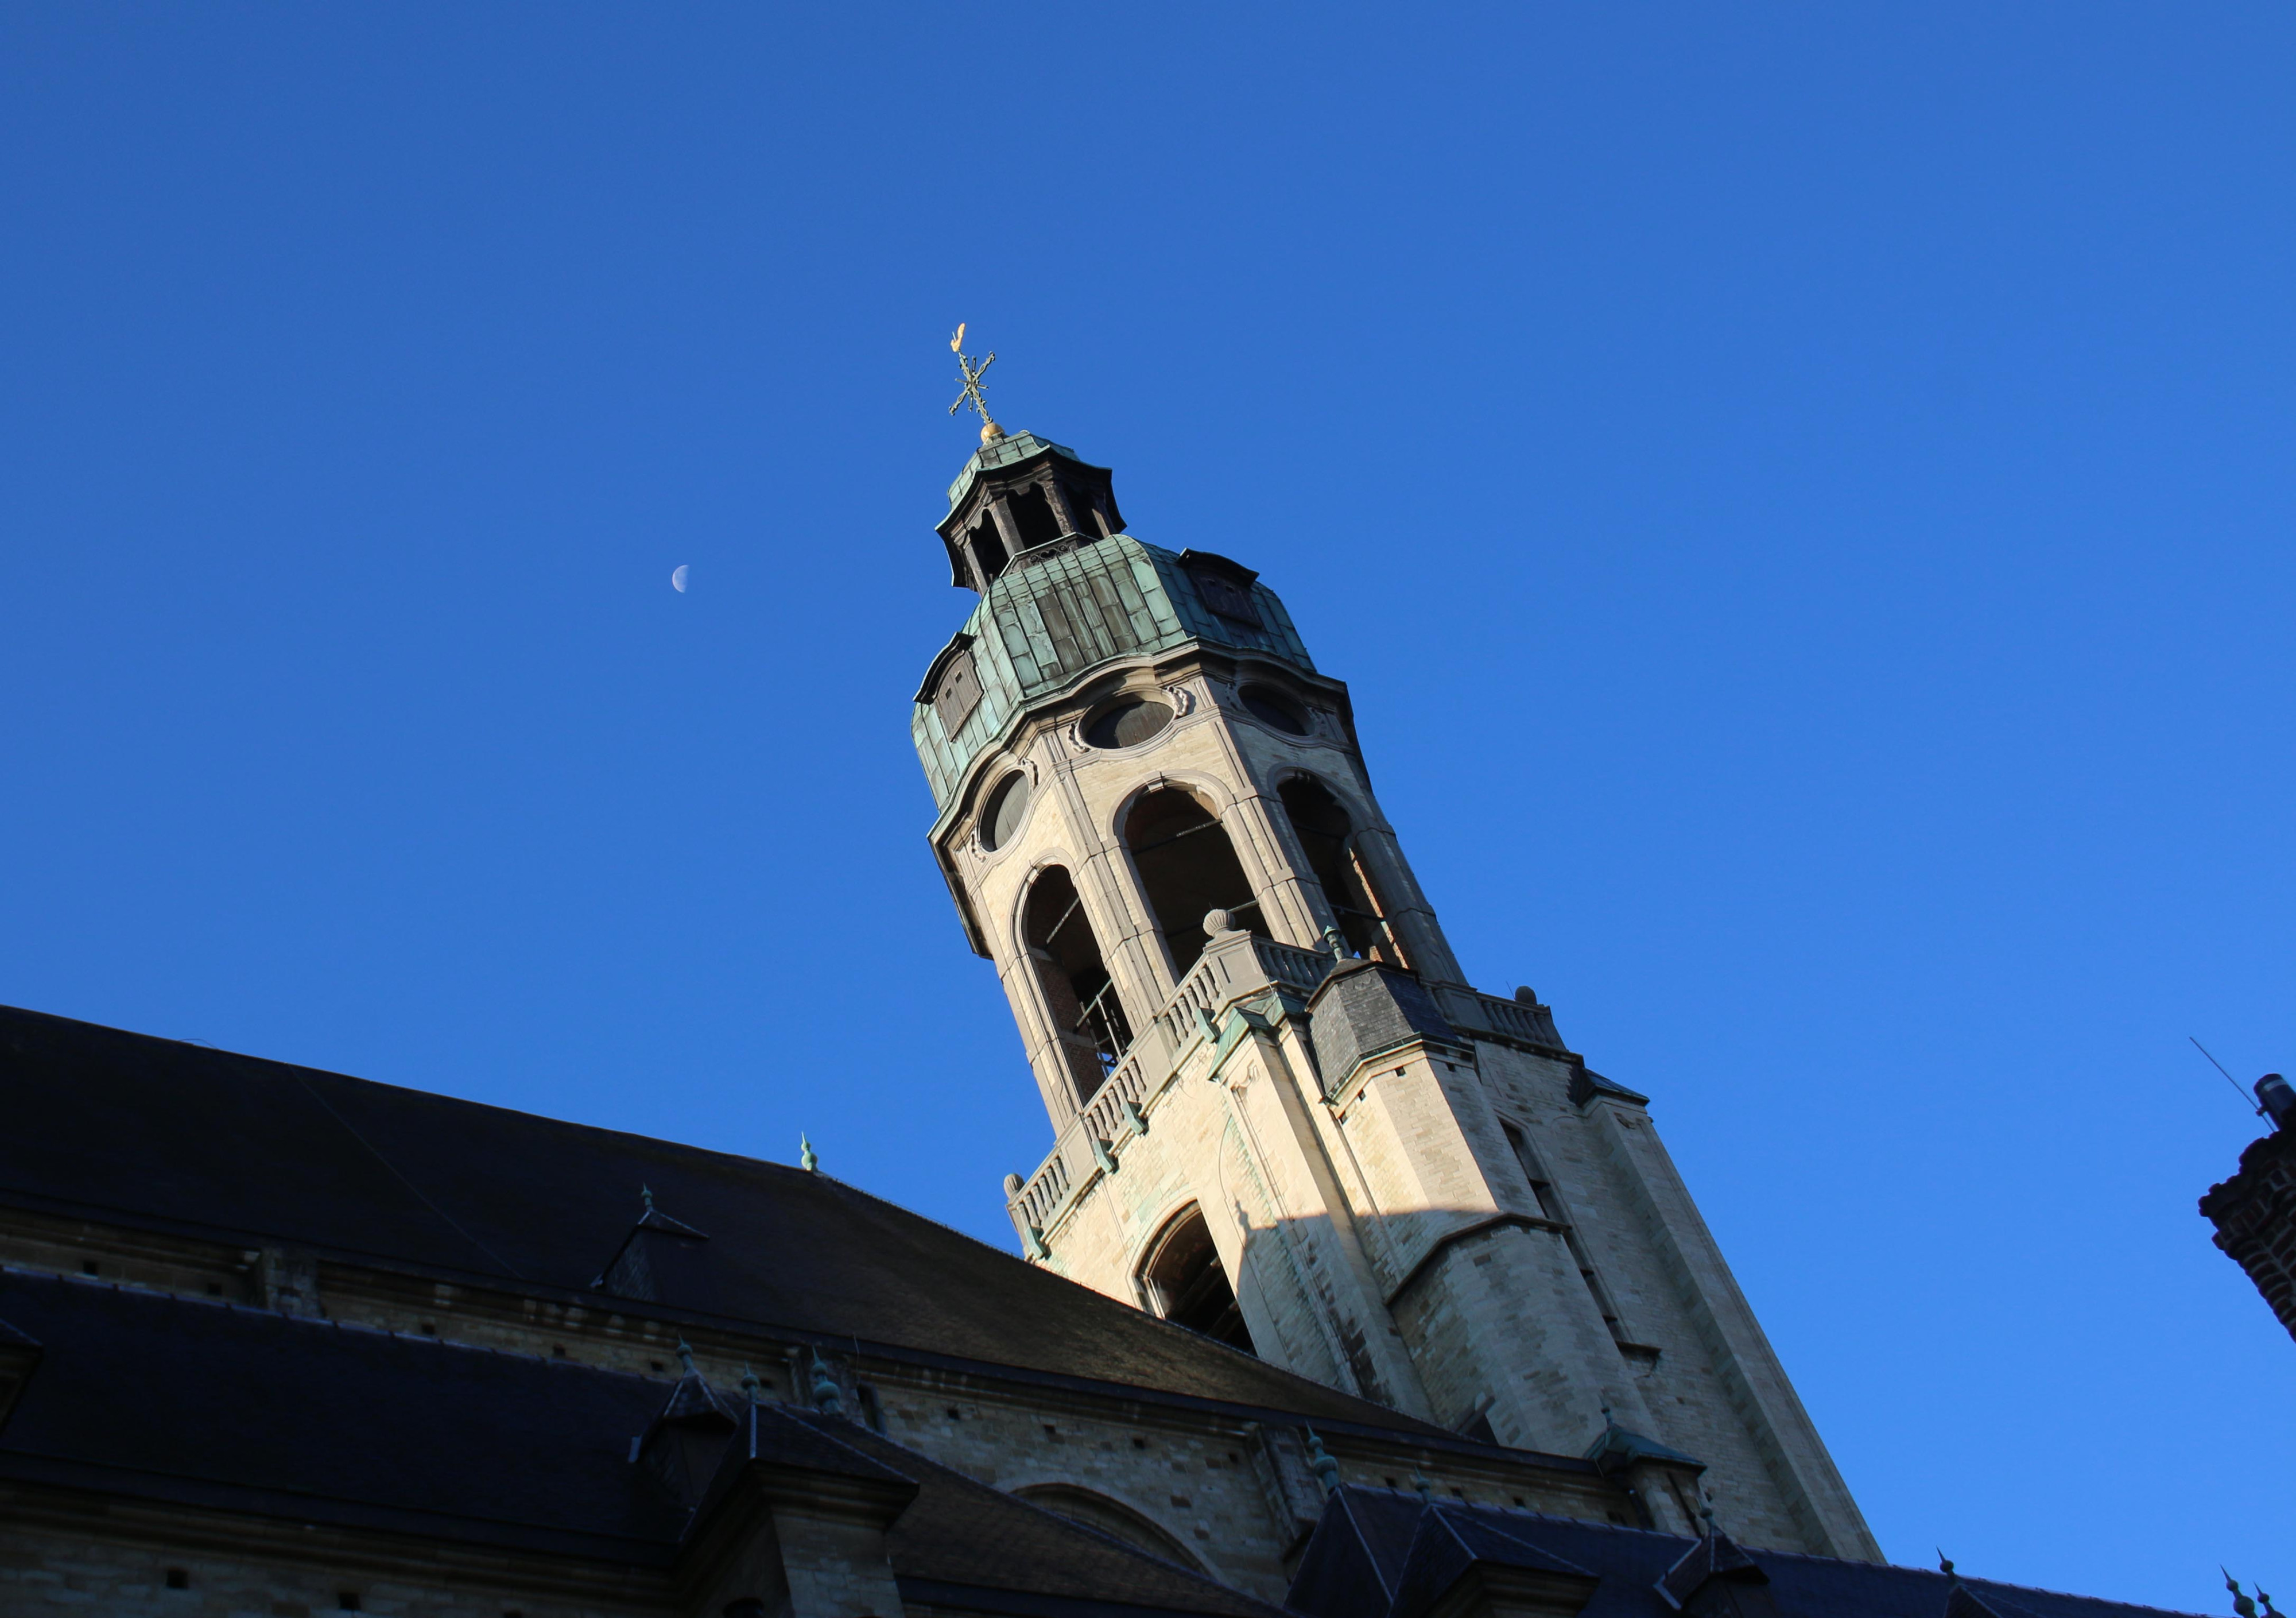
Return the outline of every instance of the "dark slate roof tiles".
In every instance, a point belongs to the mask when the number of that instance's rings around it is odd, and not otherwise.
[[[583,1296],[631,1231],[630,1210],[642,1184],[683,1223],[710,1235],[700,1247],[711,1296],[686,1312],[826,1339],[887,1346],[1044,1376],[1078,1378],[1454,1441],[1428,1425],[1250,1359],[819,1173],[28,1012],[0,1007],[0,1077],[7,1080],[12,1117],[0,1135],[0,1201],[258,1244],[284,1242],[373,1262]]]
[[[663,1405],[662,1381],[542,1359],[317,1321],[82,1279],[0,1269],[0,1311],[48,1350],[0,1438],[0,1478],[266,1515],[666,1568],[697,1516],[630,1458],[631,1443]],[[717,1472],[718,1492],[750,1462],[877,1484],[902,1508],[887,1538],[896,1575],[907,1581],[1040,1598],[1075,1618],[1120,1607],[1240,1618],[1279,1618],[1278,1609],[958,1474],[849,1422],[780,1406],[742,1403]],[[976,1610],[1029,1612],[1027,1602],[973,1600]]]
[[[1581,1618],[1677,1618],[1655,1587],[1697,1542],[1678,1536],[1488,1507],[1428,1503],[1414,1494],[1349,1486],[1338,1491],[1304,1555],[1286,1605],[1311,1618],[1386,1618],[1418,1609],[1439,1592],[1413,1574],[1425,1517],[1440,1517],[1445,1534],[1489,1565],[1552,1572],[1558,1564],[1583,1568],[1601,1577]],[[1950,1589],[1947,1575],[1927,1570],[1742,1547],[1764,1574],[1781,1618],[1946,1618]],[[2161,1609],[1964,1578],[1969,1594],[2009,1618],[2161,1618]]]
[[[0,1476],[240,1510],[545,1548],[603,1548],[629,1561],[661,1560],[674,1542],[685,1513],[628,1465],[630,1440],[645,1430],[666,1393],[660,1381],[89,1281],[0,1270],[0,1314],[44,1343],[45,1355],[0,1436]]]

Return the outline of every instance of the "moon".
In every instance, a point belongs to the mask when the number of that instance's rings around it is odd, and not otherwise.
[[[670,581],[675,590],[683,593],[686,590],[690,569],[690,564],[681,564],[674,570],[670,577]]]

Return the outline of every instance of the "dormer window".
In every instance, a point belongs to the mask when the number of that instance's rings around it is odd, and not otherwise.
[[[1253,590],[1254,572],[1216,554],[1189,551],[1180,557],[1201,602],[1215,614],[1235,624],[1257,629],[1265,626]]]
[[[970,650],[957,653],[943,669],[932,700],[945,735],[954,739],[979,702],[982,693]]]

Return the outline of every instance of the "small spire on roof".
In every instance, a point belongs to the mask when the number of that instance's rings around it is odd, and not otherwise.
[[[745,1360],[740,1385],[746,1396],[748,1403],[754,1406],[761,1402],[760,1392],[763,1385],[762,1381],[751,1365]]]
[[[2257,1618],[2257,1608],[2255,1603],[2242,1591],[2236,1581],[2220,1565],[2220,1572],[2224,1573],[2226,1588],[2234,1597],[2233,1606],[2239,1618]]]
[[[1413,1485],[1424,1502],[1431,1504],[1433,1500],[1433,1487],[1430,1480],[1415,1467],[1412,1475]]]
[[[818,1157],[807,1135],[801,1131],[800,1140],[801,1147],[800,1167],[809,1172],[817,1170]]]
[[[1947,1557],[1939,1548],[1939,1569],[1952,1582],[1958,1583],[1959,1578],[1952,1560]]]
[[[642,1184],[641,1190],[642,1201],[646,1211],[651,1212],[654,1206],[653,1195],[648,1186]]]
[[[1304,1429],[1310,1466],[1323,1491],[1327,1495],[1337,1490],[1341,1482],[1340,1467],[1335,1459],[1328,1454],[1319,1435],[1309,1426]]]
[[[842,1413],[841,1392],[817,1348],[812,1351],[812,1396],[815,1406],[824,1414],[832,1417],[840,1417]]]
[[[676,1350],[685,1373],[688,1375],[696,1375],[693,1352],[690,1344],[681,1336]]]

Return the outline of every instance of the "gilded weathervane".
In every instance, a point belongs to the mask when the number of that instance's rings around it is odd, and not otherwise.
[[[963,382],[963,391],[948,410],[952,416],[968,404],[980,415],[983,424],[980,434],[982,443],[986,445],[1004,437],[1004,431],[989,415],[981,396],[981,378],[996,357],[993,351],[976,365],[961,351],[965,325],[961,322],[950,342],[951,350],[958,357]]]

